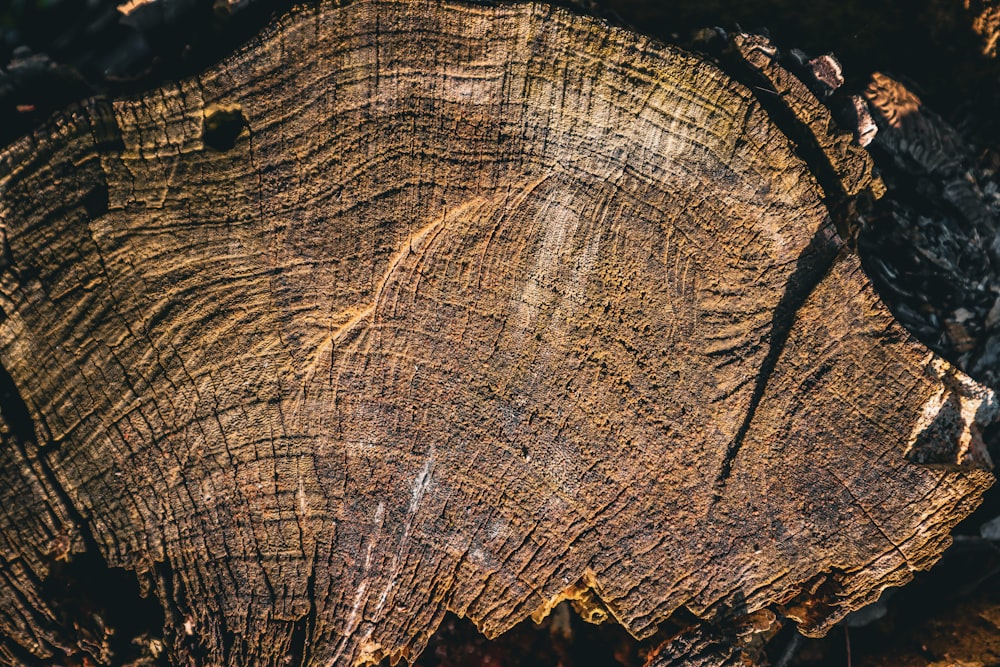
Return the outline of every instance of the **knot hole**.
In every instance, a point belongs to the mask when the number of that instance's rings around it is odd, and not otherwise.
[[[206,108],[204,114],[203,140],[205,145],[221,152],[228,151],[234,147],[239,136],[245,132],[249,133],[249,125],[239,104],[231,105],[212,105]]]

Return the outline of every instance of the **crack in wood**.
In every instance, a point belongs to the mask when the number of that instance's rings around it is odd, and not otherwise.
[[[649,636],[672,613],[768,620],[768,608],[831,565],[853,568],[844,589],[808,592],[818,611],[804,620],[803,632],[818,632],[903,569],[933,560],[945,533],[989,479],[977,470],[948,478],[904,463],[896,430],[908,431],[941,382],[917,367],[925,352],[895,326],[831,231],[847,191],[838,179],[866,174],[822,163],[833,143],[813,142],[776,87],[752,74],[728,75],[706,61],[607,24],[548,7],[517,3],[415,5],[384,0],[358,0],[340,7],[329,4],[280,19],[234,58],[192,80],[113,105],[123,139],[101,138],[109,105],[58,122],[0,154],[0,213],[12,256],[33,280],[10,286],[0,330],[0,358],[31,406],[61,438],[53,474],[107,527],[109,559],[157,580],[172,660],[196,662],[334,664],[414,656],[448,608],[470,617],[490,636],[508,629],[583,576],[580,605],[595,617],[612,616],[636,636]],[[872,572],[862,568],[884,544],[876,527],[907,541],[907,554],[883,553]],[[212,118],[229,138],[211,151]]]
[[[777,365],[796,320],[798,312],[828,273],[841,250],[841,246],[827,227],[821,227],[797,260],[795,269],[789,278],[780,301],[773,312],[767,350],[756,376],[753,390],[745,416],[734,438],[728,445],[715,482],[713,506],[720,501],[734,464],[752,424],[754,417]]]

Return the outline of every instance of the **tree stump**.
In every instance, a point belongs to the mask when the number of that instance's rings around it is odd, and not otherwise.
[[[834,133],[822,105],[772,61],[766,41],[740,37],[735,44],[747,64],[742,83],[706,59],[569,11],[535,4],[490,5],[359,0],[294,11],[205,74],[130,99],[86,101],[0,153],[0,215],[3,237],[0,289],[5,482],[0,515],[0,659],[9,664],[118,664],[133,639],[174,664],[355,665],[410,658],[421,650],[447,610],[469,618],[491,637],[570,598],[586,613],[618,622],[639,638],[681,613],[732,631],[709,637],[687,632],[664,645],[659,663],[736,664],[744,645],[786,620],[813,636],[934,561],[993,479],[981,432],[998,417],[996,397],[926,350],[891,318],[835,228],[857,197],[878,195],[865,154]],[[87,576],[135,580],[164,627],[129,630],[100,594],[51,584],[82,561]]]

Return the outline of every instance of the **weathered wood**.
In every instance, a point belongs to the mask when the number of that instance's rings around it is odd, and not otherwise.
[[[751,91],[705,60],[591,19],[535,4],[487,6],[362,0],[296,11],[225,62],[198,77],[129,100],[87,102],[0,153],[0,217],[4,237],[0,353],[38,434],[24,449],[75,514],[67,558],[85,548],[132,573],[165,607],[165,642],[177,664],[356,664],[413,656],[449,609],[493,636],[569,597],[644,637],[681,608],[718,623],[759,614],[793,621],[811,635],[933,562],[993,478],[981,435],[996,416],[996,398],[932,355],[895,323],[836,234],[816,179]],[[853,193],[872,187],[862,155],[827,137]],[[85,649],[16,633],[4,625],[10,643],[38,657]],[[3,546],[7,563],[52,538],[62,519]],[[937,468],[910,463],[931,443]],[[29,502],[59,508],[37,484]],[[792,114],[815,107],[799,96]]]
[[[739,54],[760,76],[773,93],[803,127],[810,140],[814,141],[831,173],[825,183],[820,183],[829,204],[834,199],[840,204],[845,197],[855,197],[868,189],[873,197],[882,197],[884,186],[879,179],[872,177],[870,159],[864,149],[852,142],[852,137],[838,128],[829,110],[808,91],[805,84],[777,63],[778,50],[764,36],[739,34],[733,37],[733,46]]]
[[[40,465],[37,448],[22,441],[21,437],[12,431],[6,418],[0,422],[0,465],[3,471],[2,495],[4,508],[0,515],[0,553],[3,559],[0,575],[0,660],[5,664],[17,664],[33,654],[46,657],[75,649],[71,630],[62,625],[63,620],[46,594],[44,584],[54,564],[84,550],[84,546],[67,507]],[[4,412],[8,412],[12,401],[5,396]]]

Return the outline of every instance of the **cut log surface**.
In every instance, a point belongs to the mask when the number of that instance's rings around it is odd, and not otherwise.
[[[6,482],[0,490],[1,660],[28,663],[77,651],[57,630],[66,620],[45,612],[45,581],[55,561],[95,551],[111,568],[125,568],[164,607],[166,648],[175,664],[350,665],[415,656],[448,611],[470,618],[490,637],[568,597],[591,600],[637,637],[647,636],[679,609],[716,622],[765,610],[813,635],[933,562],[993,478],[981,431],[997,417],[996,398],[932,355],[897,325],[835,233],[819,182],[750,90],[704,59],[566,10],[531,4],[489,6],[361,0],[292,12],[235,55],[200,76],[130,100],[86,102],[0,153],[0,219],[3,233],[0,356],[35,431],[2,447]],[[832,170],[863,190],[859,170],[846,162]],[[835,142],[819,142],[848,161],[864,158]]]

